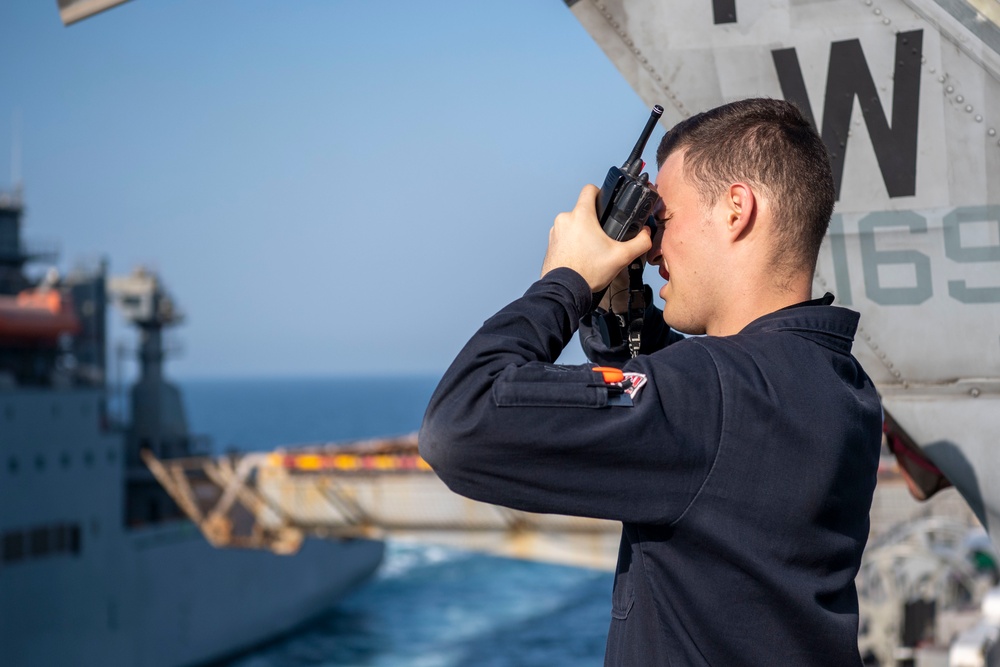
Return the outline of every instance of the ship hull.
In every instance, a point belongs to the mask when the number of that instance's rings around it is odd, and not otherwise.
[[[110,554],[103,571],[79,563],[50,561],[28,562],[0,573],[3,645],[10,664],[21,666],[96,665],[103,667],[173,667],[195,665],[230,655],[284,634],[330,607],[351,588],[370,577],[382,559],[384,544],[366,540],[334,541],[306,540],[297,555],[283,556],[255,550],[221,550],[211,547],[189,522],[171,524],[121,535],[121,551]]]
[[[267,551],[212,548],[193,524],[183,519],[126,528],[122,435],[102,426],[103,392],[95,389],[50,390],[20,388],[0,394],[0,664],[16,666],[175,667],[194,665],[238,652],[280,635],[331,607],[348,589],[370,577],[384,556],[382,542],[363,540],[306,540],[297,554],[284,557]]]

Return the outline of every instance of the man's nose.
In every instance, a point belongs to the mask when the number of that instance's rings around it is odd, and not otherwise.
[[[662,243],[663,227],[662,223],[656,225],[656,231],[652,237],[652,246],[646,255],[646,260],[648,264],[658,264],[662,258]]]

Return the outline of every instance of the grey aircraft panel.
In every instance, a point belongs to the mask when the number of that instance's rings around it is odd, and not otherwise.
[[[566,4],[646,103],[665,106],[664,126],[704,109],[752,95],[793,99],[813,120],[829,148],[838,186],[836,212],[817,267],[814,292],[833,291],[840,303],[862,312],[862,325],[854,351],[878,385],[886,408],[962,492],[995,537],[1000,531],[1000,358],[1000,31],[997,27],[1000,5],[996,0],[766,0],[715,0],[703,3],[648,0],[580,0]]]
[[[938,5],[966,28],[975,34],[987,46],[1000,54],[1000,27],[1000,2],[995,0],[934,0]]]

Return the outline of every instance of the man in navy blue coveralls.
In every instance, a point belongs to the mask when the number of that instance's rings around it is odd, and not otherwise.
[[[876,390],[850,351],[859,315],[831,305],[832,296],[810,300],[815,259],[832,212],[834,189],[825,147],[793,105],[777,100],[743,100],[700,114],[675,126],[659,144],[656,189],[661,198],[654,238],[645,230],[624,244],[605,237],[595,217],[596,187],[585,186],[574,209],[555,218],[541,277],[523,296],[489,319],[458,355],[431,399],[420,435],[420,452],[451,489],[468,497],[521,510],[614,519],[623,522],[605,663],[609,665],[859,665],[856,577],[866,539],[880,444],[881,412]],[[623,267],[643,253],[664,279],[662,316],[647,309],[641,353],[635,358],[597,337],[592,319],[614,307]],[[630,393],[587,366],[553,365],[583,318],[583,342],[594,361],[619,366],[632,383]],[[592,294],[614,282],[600,310],[593,314]],[[703,336],[682,338],[674,330]]]

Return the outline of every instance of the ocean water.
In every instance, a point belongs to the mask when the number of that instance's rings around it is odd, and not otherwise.
[[[418,430],[429,398],[438,381],[437,377],[416,376],[394,377],[374,377],[249,379],[241,380],[193,380],[179,383],[188,415],[190,429],[194,434],[209,436],[216,452],[231,450],[270,450],[276,447],[342,441],[407,434]]]
[[[563,667],[602,664],[610,613],[611,573],[499,558],[429,545],[389,542],[385,560],[376,577],[341,600],[335,607],[290,635],[218,664],[233,667],[377,666],[382,667],[530,666]],[[212,450],[268,450],[281,446],[406,434],[417,430],[437,377],[358,377],[327,379],[204,380],[180,382],[192,432],[210,437]]]

